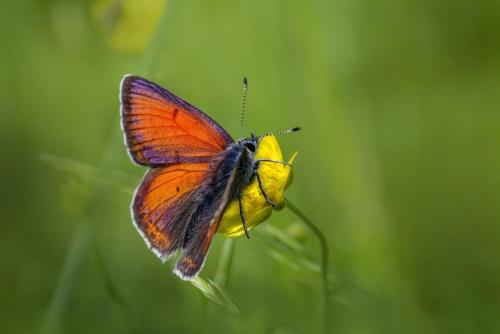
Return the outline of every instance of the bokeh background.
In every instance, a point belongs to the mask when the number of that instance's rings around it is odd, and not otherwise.
[[[344,1],[245,1],[109,0],[97,1],[27,0],[0,2],[0,144],[1,150],[0,333],[212,333],[498,333],[500,329],[500,1]],[[131,164],[123,146],[118,117],[118,84],[125,73],[141,74],[176,92],[218,120],[233,136],[238,137],[242,76],[249,77],[247,129],[257,133],[300,125],[304,131],[279,138],[285,157],[298,150],[294,182],[286,195],[315,222],[327,238],[329,247],[329,292],[325,297],[318,269],[320,255],[318,241],[303,223],[285,209],[254,230],[252,238],[235,240],[233,263],[225,288],[239,306],[239,314],[206,298],[199,290],[171,274],[171,262],[163,265],[145,246],[132,225],[129,212],[130,194],[145,170]],[[202,275],[213,280],[225,239],[217,236]],[[328,301],[327,328],[323,327],[322,298]]]

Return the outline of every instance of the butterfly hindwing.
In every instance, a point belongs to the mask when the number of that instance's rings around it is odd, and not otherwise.
[[[175,272],[183,279],[191,279],[201,270],[213,238],[219,224],[225,208],[233,193],[238,164],[240,160],[241,153],[237,146],[233,145],[227,150],[216,156],[208,163],[177,164],[165,167],[152,168],[146,174],[134,197],[132,208],[135,224],[152,250],[165,261],[177,250],[182,248],[183,252],[176,266]]]
[[[120,97],[121,103],[122,126],[130,155],[137,164],[155,166],[176,163],[190,163],[207,162],[215,155],[224,150],[233,140],[227,132],[210,117],[187,102],[154,83],[140,77],[132,75],[126,75],[122,81]]]
[[[214,235],[216,232],[227,204],[233,194],[234,188],[234,183],[237,173],[236,167],[241,156],[239,150],[228,150],[216,167],[216,171],[211,178],[210,182],[204,190],[199,205],[193,213],[187,229],[182,254],[176,265],[174,272],[180,277],[184,279],[192,279],[201,269],[203,265]]]
[[[198,164],[180,164],[164,167],[155,168],[148,170],[134,197],[132,208],[132,212],[136,226],[152,250],[166,262],[169,256],[183,245],[187,227],[193,213],[197,207],[196,197],[200,189],[204,187],[206,179],[211,172],[211,167],[209,163],[200,163]]]

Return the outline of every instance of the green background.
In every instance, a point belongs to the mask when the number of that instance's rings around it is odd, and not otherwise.
[[[157,26],[161,10],[158,0],[141,4],[149,10],[130,23],[123,18],[122,1],[102,2],[106,10],[99,14],[93,1],[0,1],[0,146],[1,150],[0,333],[135,333],[302,333],[319,332],[322,327],[321,298],[328,298],[328,333],[500,333],[500,1],[262,1],[169,1]],[[329,242],[330,292],[324,297],[318,272],[294,266],[293,255],[284,261],[265,240],[266,223],[284,233],[308,250],[312,262],[320,261],[316,238],[288,211],[277,212],[254,232],[251,240],[237,239],[228,288],[242,310],[236,315],[204,298],[198,290],[171,274],[171,262],[163,265],[147,248],[131,224],[129,209],[131,193],[145,170],[130,163],[122,141],[118,116],[118,84],[125,73],[137,73],[156,81],[207,112],[233,135],[238,138],[242,76],[249,77],[247,129],[258,133],[300,125],[303,131],[278,138],[286,157],[298,150],[294,181],[287,194],[320,228]],[[122,50],[112,43],[113,38],[134,39],[150,24],[156,32],[151,42],[146,30],[142,39],[145,48]],[[202,276],[213,277],[224,238],[217,236]],[[113,29],[119,21],[125,30],[119,38]]]

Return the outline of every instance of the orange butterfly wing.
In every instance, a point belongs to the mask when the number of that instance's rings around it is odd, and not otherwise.
[[[149,247],[165,262],[177,249],[182,248],[183,253],[178,262],[175,271],[181,278],[191,279],[201,270],[210,245],[230,196],[237,166],[241,155],[237,146],[230,146],[234,141],[218,124],[207,115],[185,101],[159,86],[138,76],[126,76],[122,81],[120,93],[122,124],[128,149],[133,160],[139,164],[154,167],[148,171],[135,193],[132,208],[134,222]]]
[[[130,155],[137,164],[155,166],[174,163],[207,162],[210,158],[224,150],[233,140],[229,134],[219,125],[215,121],[192,105],[163,88],[147,80],[137,76],[128,75],[122,80],[120,97],[121,103],[122,126]]]
[[[237,174],[235,164],[239,159],[239,155],[235,152],[229,153],[222,159],[217,167],[218,172],[215,178],[213,178],[202,194],[204,200],[200,203],[191,216],[188,231],[187,229],[183,248],[183,252],[176,265],[174,272],[183,279],[189,280],[196,276],[202,268],[204,263],[213,238],[219,226],[223,213],[232,194],[234,181]]]
[[[193,199],[200,185],[210,172],[210,167],[208,163],[200,163],[196,164],[181,164],[165,167],[161,167],[148,170],[141,184],[136,191],[132,207],[134,220],[136,226],[151,249],[164,261],[176,250],[183,246],[184,239],[190,218],[197,206]]]

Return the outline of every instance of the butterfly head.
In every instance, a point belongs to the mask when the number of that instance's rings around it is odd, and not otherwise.
[[[249,155],[250,156],[254,156],[258,146],[259,141],[259,137],[256,136],[252,133],[250,138],[246,138],[242,139],[239,140],[239,144],[242,149],[244,149],[245,153]]]
[[[253,134],[248,138],[244,138],[239,140],[237,145],[238,145],[242,155],[240,168],[239,169],[240,174],[241,186],[246,185],[250,183],[255,172],[255,156],[258,149],[260,138]]]

